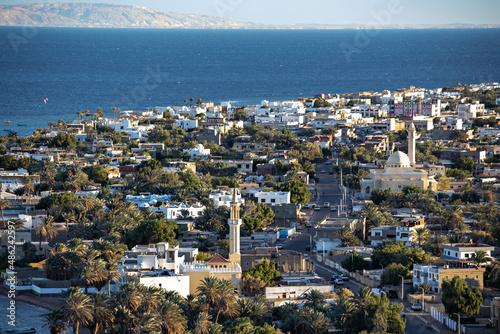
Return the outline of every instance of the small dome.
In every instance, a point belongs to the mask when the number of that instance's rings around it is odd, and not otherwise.
[[[387,161],[386,166],[386,167],[391,168],[411,168],[411,163],[409,158],[408,155],[402,152],[398,151],[397,151],[392,154],[391,155]]]

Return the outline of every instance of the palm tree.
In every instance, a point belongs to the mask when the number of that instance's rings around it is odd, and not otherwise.
[[[220,297],[221,287],[221,282],[218,278],[212,277],[206,277],[201,281],[201,285],[197,287],[198,297],[203,296],[206,298],[208,304],[212,309],[216,305]]]
[[[182,311],[179,306],[174,303],[170,301],[166,300],[161,305],[159,308],[159,315],[161,322],[161,328],[164,333],[179,334],[184,333],[187,325],[187,320],[182,313]]]
[[[119,114],[120,108],[115,107],[114,109],[113,107],[114,117],[115,118],[117,118]]]
[[[331,323],[327,316],[322,312],[314,310],[310,310],[310,312],[306,309],[301,313],[305,314],[305,321],[304,321],[307,332],[316,334],[319,333],[323,333],[327,330]]]
[[[215,322],[218,323],[219,317],[221,314],[225,320],[232,319],[236,314],[236,310],[235,306],[237,297],[233,283],[227,280],[221,280],[221,285],[218,302],[217,303],[217,308],[218,310]]]
[[[116,263],[110,263],[106,264],[105,272],[105,276],[107,284],[108,296],[110,296],[110,290],[111,282],[121,277],[121,275],[119,271],[118,266]]]
[[[97,334],[99,330],[105,329],[112,324],[114,320],[114,316],[111,307],[110,309],[111,302],[110,298],[106,294],[100,292],[91,294],[91,304],[93,319],[93,324],[94,334]]]
[[[13,225],[15,230],[16,230],[24,226],[25,222],[25,221],[19,218],[14,218],[10,220],[10,224]]]
[[[50,334],[59,334],[67,331],[67,328],[63,320],[63,315],[61,310],[59,309],[53,309],[48,313],[43,315],[45,319],[44,325],[41,327],[48,327],[50,331]]]
[[[87,111],[84,111],[84,114],[86,118],[87,121],[88,119],[88,118],[90,115],[91,114],[89,110],[85,110]]]
[[[463,236],[468,233],[472,231],[471,230],[470,226],[463,222],[459,224],[458,225],[454,230],[455,233],[460,235]]]
[[[159,316],[156,312],[149,312],[147,313],[143,313],[138,316],[134,317],[133,320],[134,325],[133,332],[138,334],[142,333],[146,333],[157,332],[157,330],[161,328],[161,324]]]
[[[441,255],[442,249],[441,245],[447,243],[448,241],[448,239],[443,235],[436,235],[430,239],[430,245],[431,249],[434,254],[434,255],[439,256]]]
[[[206,312],[200,312],[197,317],[193,325],[193,333],[196,334],[209,334],[211,316]]]
[[[359,289],[356,293],[354,298],[354,302],[360,310],[361,309],[364,313],[366,318],[367,314],[367,309],[373,294],[371,289],[369,288],[371,287],[364,287]]]
[[[80,325],[86,326],[91,323],[93,319],[92,310],[92,305],[91,298],[83,293],[78,289],[73,289],[70,293],[68,297],[64,300],[64,304],[61,309],[63,314],[63,318],[67,323],[72,324],[75,334],[78,334]]]
[[[190,100],[190,108],[192,105],[192,101],[193,103],[194,99],[192,96],[189,100]]]
[[[185,107],[188,101],[186,98],[184,101],[184,105]]]
[[[76,216],[75,216],[73,211],[69,212],[65,212],[63,213],[63,217],[65,221],[66,225],[66,230],[68,233],[69,229],[69,223],[75,223],[76,221]]]
[[[318,290],[314,289],[308,293],[306,297],[306,301],[305,305],[310,307],[316,310],[319,310],[323,308],[326,304],[323,294]]]
[[[430,290],[431,292],[432,287],[428,284],[424,283],[419,285],[418,284],[419,291],[424,294],[427,294]]]
[[[420,227],[415,229],[414,229],[412,233],[414,238],[416,239],[419,246],[421,246],[422,243],[426,241],[430,238],[430,231],[428,228],[424,227]]]
[[[99,118],[104,118],[104,114],[102,108],[98,107],[100,108],[97,108],[97,113]]]
[[[2,219],[3,227],[5,228],[6,226],[4,216],[4,209],[8,208],[10,205],[8,201],[4,199],[1,199],[0,202],[0,210]]]
[[[487,252],[482,250],[477,250],[479,251],[476,251],[472,254],[471,259],[480,267],[481,267],[483,263],[489,262],[493,259],[492,258],[488,256]]]
[[[54,221],[54,217],[49,215],[50,216],[43,217],[42,220],[42,224],[35,229],[36,233],[38,233],[40,238],[39,241],[39,248],[41,251],[41,247],[42,237],[46,239],[50,240],[56,236],[57,234],[57,229],[53,226]]]
[[[50,123],[48,124],[51,131],[52,131],[52,130],[55,125],[55,123],[51,121],[52,122],[48,122]]]

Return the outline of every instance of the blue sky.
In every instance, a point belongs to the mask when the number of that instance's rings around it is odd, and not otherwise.
[[[142,6],[167,11],[173,11],[192,14],[219,16],[244,22],[254,22],[270,24],[289,24],[293,23],[308,24],[361,24],[378,22],[393,24],[440,24],[459,23],[482,24],[500,24],[500,0],[481,0],[477,1],[463,0],[329,0],[184,0],[126,0],[122,1],[108,0],[74,0],[62,1],[54,0],[50,1],[22,0],[0,0],[0,4],[8,5],[26,3],[57,2],[78,2],[107,3]]]

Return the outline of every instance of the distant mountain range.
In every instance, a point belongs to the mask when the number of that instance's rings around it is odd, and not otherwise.
[[[88,27],[111,28],[161,28],[194,29],[358,29],[367,27],[361,24],[343,25],[292,24],[288,25],[269,25],[253,23],[244,23],[219,17],[200,15],[192,15],[158,10],[135,6],[126,6],[107,4],[75,3],[44,3],[42,4],[8,5],[0,5],[0,26],[35,26],[58,27]],[[500,25],[488,25],[453,24],[449,25],[401,25],[377,26],[373,28],[386,29],[414,29],[437,28],[498,28]]]

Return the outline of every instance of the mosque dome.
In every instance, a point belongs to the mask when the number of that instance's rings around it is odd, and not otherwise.
[[[390,156],[388,160],[387,159],[386,167],[389,168],[411,168],[411,163],[409,158],[408,155],[402,152],[398,151],[397,151],[390,155]]]

